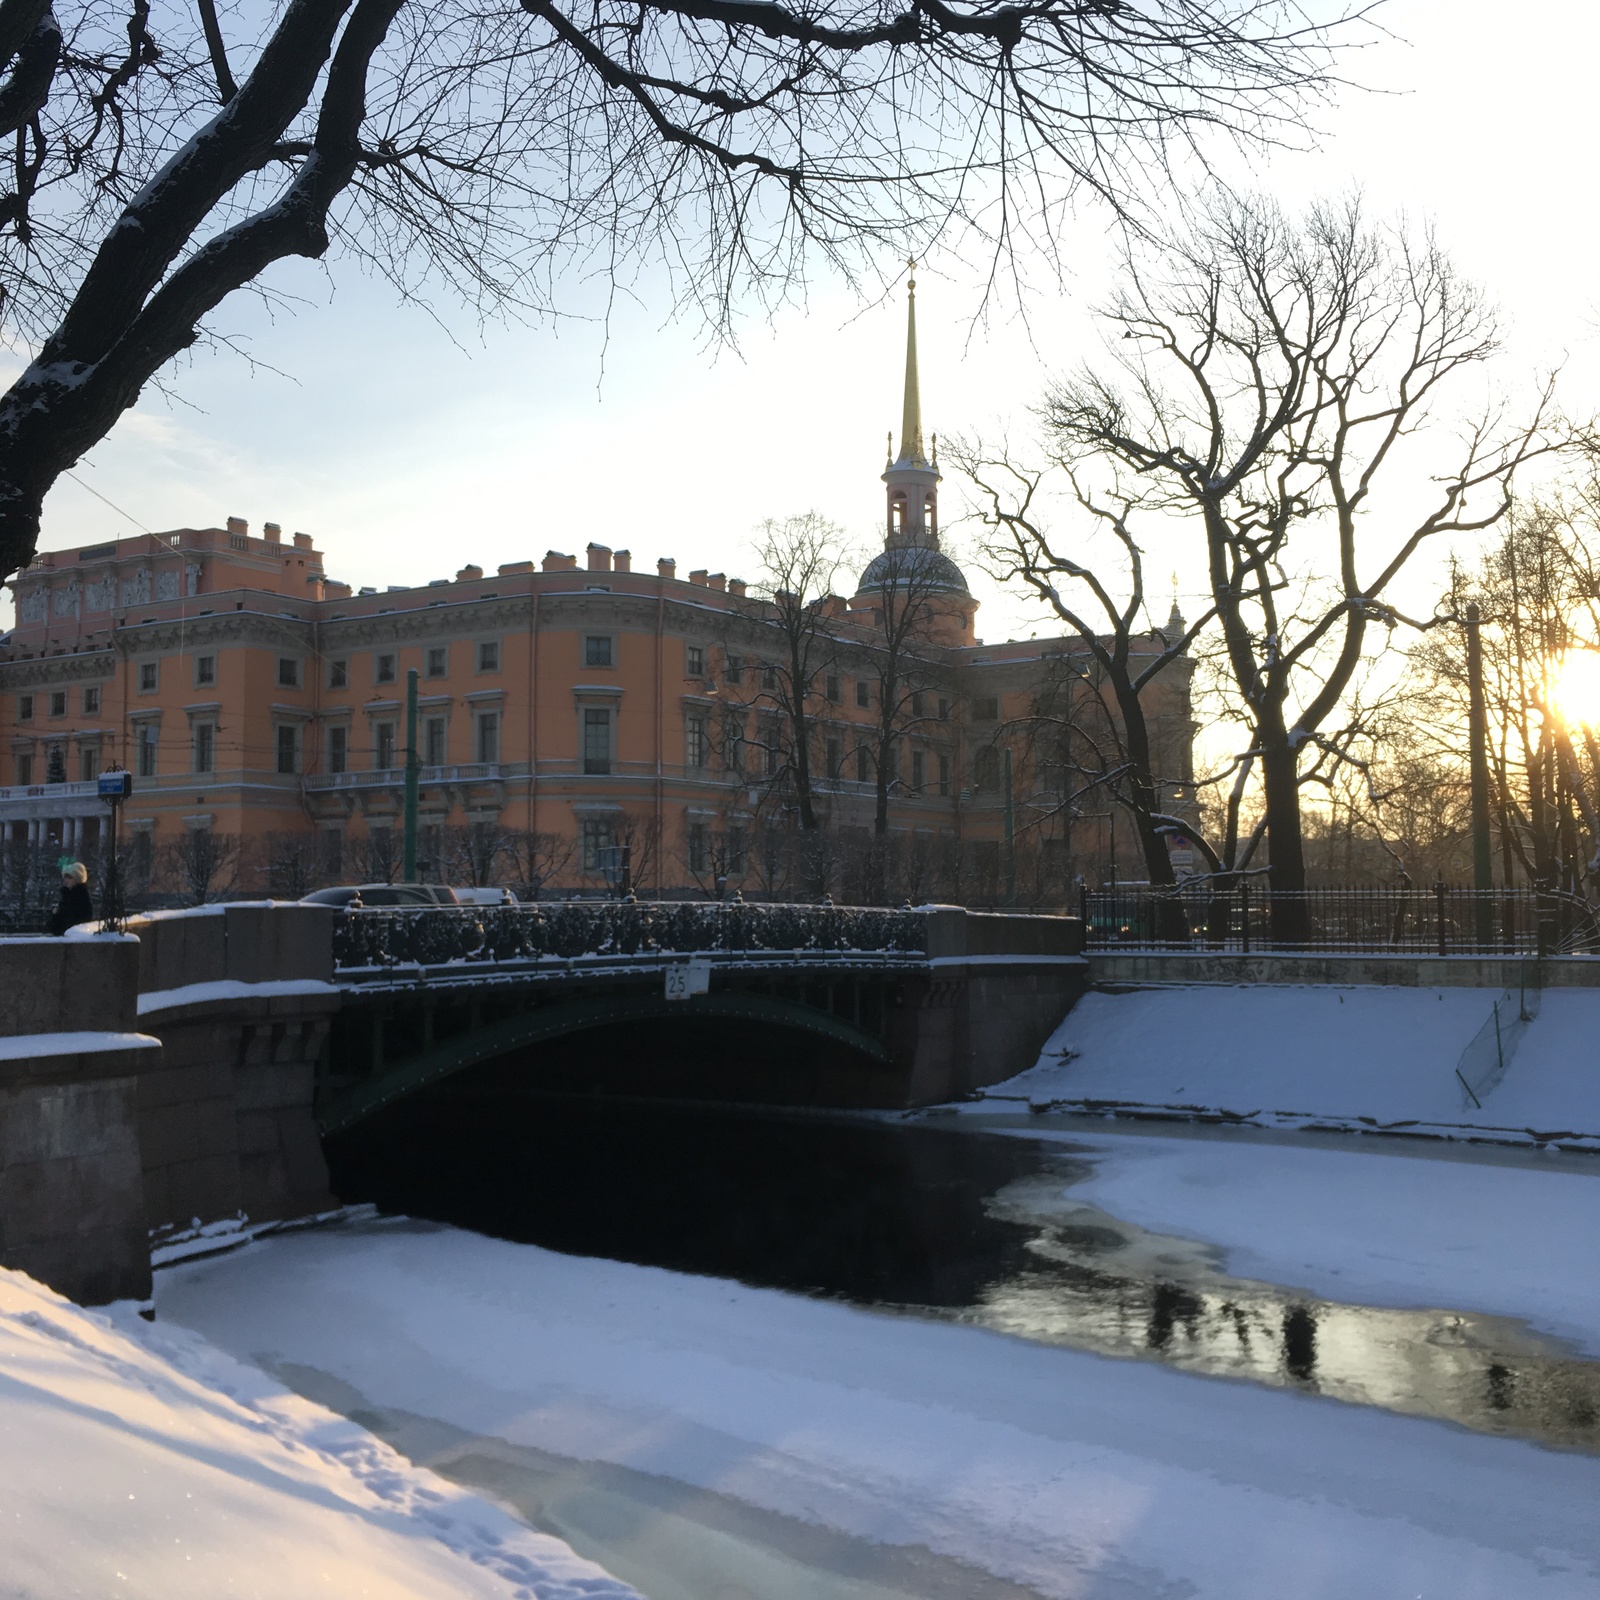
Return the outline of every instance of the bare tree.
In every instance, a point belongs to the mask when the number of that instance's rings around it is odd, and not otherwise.
[[[1100,502],[1066,466],[1062,471],[1077,506],[1113,539],[1116,576],[1065,553],[1036,511],[1046,472],[985,452],[981,445],[960,445],[952,453],[986,500],[979,514],[990,532],[984,548],[989,567],[1001,581],[1021,584],[1045,602],[1074,635],[1096,671],[1096,689],[1111,698],[1117,713],[1104,730],[1118,747],[1114,760],[1103,759],[1092,781],[1124,804],[1133,821],[1151,885],[1171,885],[1176,881],[1165,834],[1175,830],[1190,838],[1196,823],[1167,814],[1161,792],[1175,775],[1159,771],[1147,714],[1147,690],[1184,655],[1216,612],[1208,607],[1193,623],[1159,632],[1148,624],[1143,554],[1129,527],[1130,504]],[[1070,676],[1053,685],[1050,712],[1064,713],[1079,741],[1084,738]]]
[[[287,899],[300,899],[323,880],[324,849],[316,834],[302,830],[295,832],[276,832],[268,834],[263,843],[262,872],[269,895]]]
[[[1329,752],[1341,705],[1359,667],[1406,618],[1389,596],[1397,577],[1428,539],[1489,528],[1505,513],[1518,467],[1558,445],[1548,386],[1527,417],[1511,421],[1490,408],[1468,423],[1450,465],[1430,453],[1431,499],[1418,508],[1396,495],[1381,523],[1372,514],[1423,421],[1497,351],[1497,322],[1478,291],[1461,279],[1432,237],[1368,225],[1357,202],[1320,207],[1293,223],[1264,201],[1214,203],[1190,232],[1128,250],[1122,291],[1104,315],[1117,339],[1120,374],[1085,374],[1057,388],[1045,415],[1064,460],[1108,477],[1107,494],[1134,513],[1186,523],[1203,551],[1234,692],[1249,717],[1249,758],[1263,785],[1276,939],[1293,944],[1303,936],[1304,861],[1300,801],[1302,763],[1310,752]]]
[[[838,646],[830,625],[833,583],[841,560],[841,530],[815,512],[780,520],[767,520],[757,532],[755,548],[760,564],[759,593],[781,644],[778,658],[755,664],[748,689],[724,683],[724,693],[742,723],[751,709],[756,716],[754,741],[745,732],[737,736],[758,747],[761,783],[792,801],[800,829],[808,833],[819,825],[814,802],[814,703],[818,697],[818,679],[833,663]]]
[[[193,905],[201,905],[233,888],[241,860],[240,840],[237,834],[219,833],[205,827],[189,827],[163,847],[164,876],[184,893]]]
[[[556,884],[571,863],[575,848],[572,837],[556,833],[522,830],[513,830],[502,835],[502,852],[508,883],[523,901],[537,901],[542,891]]]
[[[1082,187],[1125,209],[1144,170],[1212,127],[1259,147],[1295,130],[1305,99],[1332,86],[1330,50],[1351,19],[1319,27],[1267,0],[1158,0],[1138,8],[1048,0],[1035,4],[758,3],[754,0],[517,0],[286,0],[264,27],[252,8],[158,8],[138,0],[0,0],[0,128],[13,152],[0,188],[0,287],[6,335],[33,357],[0,402],[0,579],[31,558],[44,494],[177,354],[194,344],[222,303],[280,260],[340,253],[387,277],[409,298],[449,285],[479,306],[543,307],[566,264],[598,259],[614,274],[665,258],[679,271],[680,293],[723,328],[742,284],[780,294],[814,252],[848,270],[869,252],[964,222],[1004,263],[1020,230],[1048,241],[1063,198]]]

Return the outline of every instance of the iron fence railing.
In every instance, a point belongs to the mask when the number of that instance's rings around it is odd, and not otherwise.
[[[586,901],[483,908],[365,908],[341,912],[334,931],[335,966],[342,969],[386,967],[403,963],[502,962],[561,957],[778,951],[916,953],[923,951],[925,918],[910,910],[778,904]]]
[[[1087,948],[1246,953],[1289,949],[1314,952],[1549,955],[1567,953],[1600,953],[1600,929],[1595,908],[1575,895],[1530,889],[1476,890],[1452,886],[1326,887],[1274,894],[1261,880],[1240,879],[1229,885],[1208,879],[1173,890],[1129,889],[1079,892]]]

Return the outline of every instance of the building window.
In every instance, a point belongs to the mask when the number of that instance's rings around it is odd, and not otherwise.
[[[837,737],[829,737],[826,742],[826,774],[831,780],[841,776],[843,757],[842,740]]]
[[[975,720],[986,721],[996,720],[998,716],[998,700],[994,697],[983,697],[975,700],[973,704],[973,712]]]
[[[921,720],[925,715],[924,696],[920,691],[912,693],[911,702],[912,716]]]
[[[825,698],[831,703],[837,704],[842,702],[842,689],[840,676],[834,673],[830,673],[825,676]]]
[[[141,777],[152,777],[156,775],[159,725],[151,721],[138,723],[135,735],[137,774]]]
[[[98,715],[101,707],[101,692],[99,686],[84,688],[83,695],[83,710],[86,715]]]
[[[691,822],[687,829],[687,864],[690,872],[698,874],[707,871],[709,853],[709,831],[707,825],[701,822]]]
[[[938,700],[938,716],[940,720],[945,720],[949,718],[951,711],[951,700],[947,697],[941,696]]]
[[[870,782],[872,777],[870,752],[866,746],[858,746],[856,752],[856,781],[862,783]]]
[[[426,718],[424,725],[424,764],[433,767],[445,765],[447,758],[446,738],[447,728],[446,719],[440,715]]]
[[[743,876],[747,866],[747,848],[745,830],[741,827],[729,827],[726,838],[726,870],[729,877]]]
[[[216,681],[215,657],[210,655],[203,655],[195,658],[195,672],[194,679],[196,686],[205,687],[214,685]]]
[[[938,757],[938,793],[942,796],[948,796],[951,792],[951,757],[947,754],[941,753]]]
[[[279,687],[299,688],[301,681],[299,660],[295,658],[278,658],[277,681]]]
[[[99,750],[97,746],[80,747],[80,781],[89,782],[97,778],[100,768]]]
[[[705,671],[705,653],[703,647],[696,645],[688,645],[686,649],[686,676],[693,678],[703,678]]]
[[[482,673],[497,673],[500,669],[500,646],[498,641],[484,641],[477,645],[477,672]]]
[[[378,654],[375,661],[375,681],[379,683],[394,683],[396,679],[396,655],[388,653]]]
[[[725,771],[738,773],[744,769],[744,719],[741,713],[729,709],[724,712],[722,727],[722,765]]]
[[[138,687],[139,693],[151,693],[156,691],[158,686],[158,662],[144,662],[139,665]]]
[[[15,781],[18,785],[26,786],[31,784],[33,780],[33,757],[31,752],[19,752],[14,755],[13,762]]]
[[[499,748],[498,743],[499,721],[498,713],[489,712],[478,715],[476,726],[477,761],[486,764],[498,763],[499,758]]]
[[[193,771],[197,773],[212,773],[215,769],[215,744],[216,726],[208,722],[196,722],[192,731],[192,743]]]
[[[53,691],[50,695],[50,717],[61,717],[66,715],[67,705],[67,695],[65,691]]]
[[[396,764],[396,725],[391,722],[380,722],[374,726],[374,767],[379,770],[386,770],[394,768]]]
[[[321,829],[321,864],[324,876],[337,879],[342,874],[344,837],[342,828],[334,826]]]
[[[779,678],[777,666],[769,663],[764,663],[761,668],[761,686],[763,691],[774,692],[779,688]]]
[[[448,647],[431,647],[426,651],[425,670],[426,676],[430,678],[441,678],[447,676],[448,666]]]
[[[911,757],[911,787],[914,792],[921,793],[925,785],[925,770],[926,762],[925,753],[920,750],[913,750]]]
[[[858,707],[869,709],[872,703],[870,681],[865,679],[857,679],[855,685],[855,702]]]
[[[18,697],[18,717],[20,721],[28,721],[34,719],[34,697],[30,695],[23,695]]]
[[[153,845],[153,830],[149,826],[134,829],[132,838],[133,873],[136,879],[146,884],[152,875],[154,858]]]
[[[583,748],[582,752],[583,772],[587,775],[609,774],[611,770],[611,712],[607,709],[585,708],[583,715]]]
[[[586,818],[581,821],[580,830],[582,870],[590,874],[600,872],[608,858],[607,854],[613,847],[613,826],[609,819]]]
[[[743,667],[741,658],[734,654],[724,654],[724,678],[726,683],[736,687],[742,683],[743,675]]]
[[[334,774],[345,773],[348,765],[348,729],[341,726],[329,728],[327,737],[328,771]]]
[[[298,772],[299,765],[299,749],[298,730],[294,725],[284,724],[277,728],[277,772],[281,775],[292,775]]]
[[[698,769],[706,766],[708,750],[707,719],[701,715],[694,715],[687,718],[685,723],[686,739],[686,763],[688,767]]]
[[[610,635],[591,635],[585,637],[584,656],[584,666],[589,667],[597,667],[608,668],[613,666],[613,641]]]
[[[343,658],[330,661],[328,668],[328,688],[333,689],[341,689],[348,686],[348,660]]]
[[[991,746],[977,751],[973,765],[973,787],[977,790],[993,789],[997,786],[999,760],[998,751]]]

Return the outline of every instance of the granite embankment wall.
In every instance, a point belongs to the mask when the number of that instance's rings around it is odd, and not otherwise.
[[[239,1217],[256,1223],[305,1215],[334,1205],[312,1114],[314,1066],[339,996],[332,984],[331,912],[322,907],[233,905],[132,920],[126,934],[0,940],[0,1265],[17,1267],[84,1304],[149,1294],[151,1241]]]

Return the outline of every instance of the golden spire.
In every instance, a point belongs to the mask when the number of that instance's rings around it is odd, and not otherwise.
[[[908,313],[905,379],[900,460],[919,461],[924,458],[917,359],[915,301],[915,259],[910,259],[907,264],[911,274],[908,278]]]

